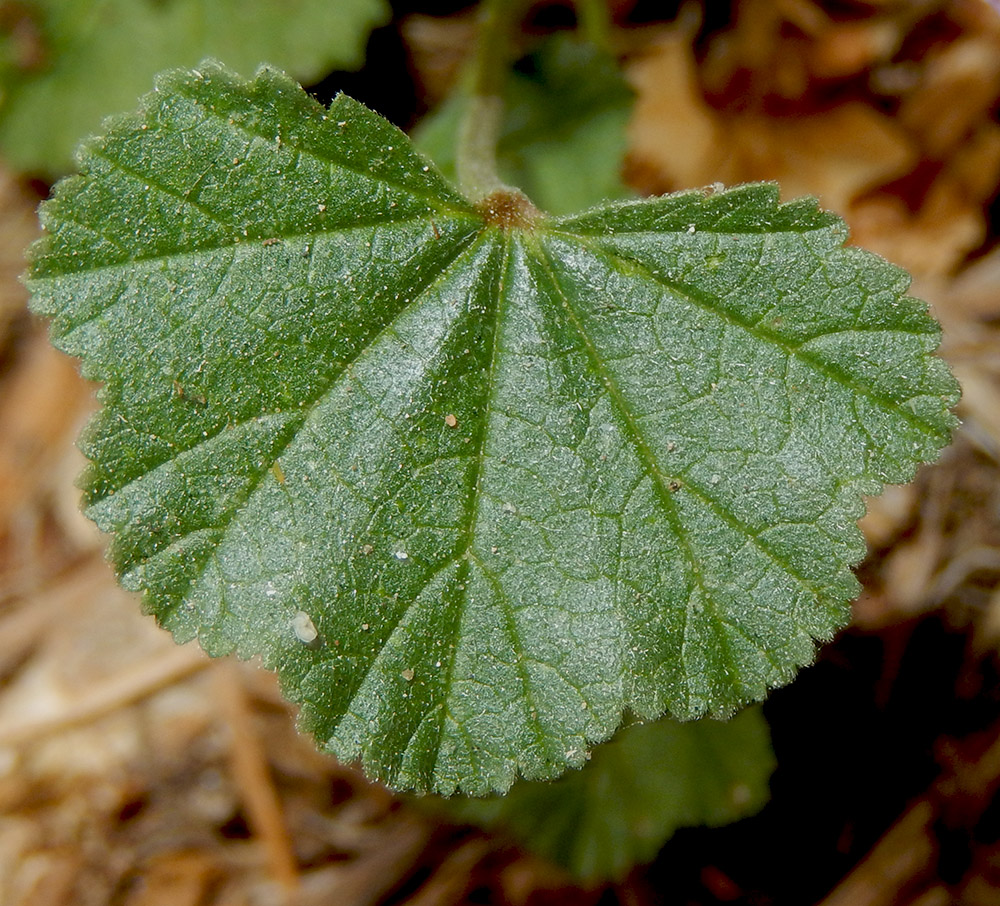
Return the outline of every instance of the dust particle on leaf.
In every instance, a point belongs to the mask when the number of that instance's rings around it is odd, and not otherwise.
[[[292,619],[292,628],[297,638],[302,642],[308,644],[316,640],[318,636],[318,632],[311,618],[303,611],[298,611]]]

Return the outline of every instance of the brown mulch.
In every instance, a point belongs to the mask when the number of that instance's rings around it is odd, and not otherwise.
[[[104,542],[78,511],[73,481],[83,462],[71,443],[94,405],[92,392],[29,316],[19,279],[24,248],[34,234],[38,191],[0,170],[0,755],[0,905],[9,906],[229,906],[258,904],[659,903],[824,903],[830,906],[1000,904],[1000,691],[996,663],[1000,624],[1000,12],[984,0],[830,0],[744,0],[726,17],[712,4],[686,3],[670,23],[649,22],[648,4],[617,2],[618,44],[637,94],[625,176],[641,192],[776,178],[788,197],[812,193],[850,222],[853,240],[908,268],[944,327],[943,351],[963,384],[962,425],[951,448],[910,486],[887,489],[862,523],[870,546],[853,627],[823,653],[819,664],[767,706],[779,759],[772,804],[759,817],[729,829],[680,833],[654,865],[605,890],[578,891],[560,871],[481,831],[445,826],[317,751],[294,731],[291,713],[269,675],[252,664],[207,660],[195,646],[177,647],[114,583],[102,557]],[[422,19],[403,27],[418,80],[439,95],[460,68],[469,23]]]

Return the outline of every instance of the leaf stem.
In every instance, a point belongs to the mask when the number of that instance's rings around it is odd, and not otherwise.
[[[460,190],[472,203],[477,203],[494,192],[506,187],[498,173],[496,149],[503,113],[503,99],[494,95],[471,95],[460,125],[456,161],[457,176]]]
[[[587,40],[602,50],[611,52],[611,39],[612,21],[607,0],[575,0],[579,29]]]
[[[496,191],[510,188],[500,179],[497,164],[497,148],[503,117],[503,96],[511,49],[513,28],[520,20],[527,0],[484,0],[480,8],[480,20],[476,46],[471,63],[471,95],[459,130],[456,165],[459,188],[475,204]]]

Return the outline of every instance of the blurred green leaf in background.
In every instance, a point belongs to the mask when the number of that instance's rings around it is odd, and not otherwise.
[[[138,97],[148,91],[155,73],[168,67],[193,66],[206,57],[218,57],[234,68],[252,71],[262,61],[268,61],[308,84],[335,68],[358,68],[363,64],[366,41],[371,29],[389,20],[390,8],[386,0],[115,0],[30,0],[0,5],[0,153],[13,168],[51,179],[72,169],[72,151],[82,138],[99,129],[103,116],[133,108]]]
[[[525,59],[508,81],[504,126],[498,149],[501,174],[510,184],[520,187],[541,209],[556,215],[573,213],[603,201],[632,197],[634,193],[622,183],[621,173],[626,147],[625,127],[631,114],[633,94],[613,57],[596,47],[564,34],[549,40],[537,53]],[[412,136],[419,150],[431,157],[446,176],[455,179],[455,153],[458,128],[470,98],[461,88],[420,123]]]
[[[518,782],[506,796],[486,799],[454,799],[447,802],[451,816],[505,831],[527,848],[565,867],[579,882],[588,883],[620,879],[635,865],[649,861],[678,828],[695,825],[722,825],[757,812],[769,798],[768,781],[775,765],[767,724],[759,707],[745,709],[728,722],[709,720],[682,723],[669,719],[625,728],[611,742],[595,748],[591,762],[581,770],[569,773],[555,783]]]

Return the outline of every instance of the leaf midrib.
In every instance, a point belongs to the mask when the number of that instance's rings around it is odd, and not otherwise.
[[[537,243],[538,260],[545,268],[562,301],[569,320],[582,342],[595,373],[599,376],[623,422],[632,445],[656,489],[665,514],[684,551],[691,573],[707,604],[715,608],[715,600],[704,580],[699,562],[679,514],[669,486],[673,477],[665,475],[654,452],[647,442],[624,393],[606,367],[585,326],[582,318],[558,280],[548,250]],[[700,487],[684,476],[682,486],[776,566],[795,581],[819,603],[828,597],[798,570],[772,550],[752,529],[723,508]],[[688,612],[686,608],[683,635],[686,631]],[[720,622],[730,622],[716,615]]]
[[[524,648],[508,598],[502,585],[473,550],[475,527],[479,524],[480,504],[483,498],[481,485],[494,408],[497,369],[504,312],[503,302],[507,301],[505,286],[510,273],[512,253],[512,232],[507,230],[504,235],[503,254],[495,286],[495,304],[489,384],[484,403],[485,412],[481,438],[479,444],[475,479],[470,496],[468,532],[465,545],[465,556],[472,558],[489,584],[493,585],[494,593],[501,604],[505,632],[515,653],[515,669],[522,688],[527,724],[533,730],[540,751],[545,751],[546,735],[539,719],[530,676],[525,665]],[[462,593],[467,605],[468,595],[467,590]]]
[[[234,250],[244,246],[258,246],[270,239],[279,239],[283,242],[314,241],[329,236],[335,236],[358,230],[389,226],[403,225],[426,219],[430,227],[430,217],[428,212],[419,212],[394,219],[389,213],[372,218],[308,232],[251,236],[239,235],[224,243],[208,244],[188,249],[180,249],[153,255],[128,256],[125,260],[37,277],[29,277],[28,286],[34,291],[48,283],[83,278],[108,272],[127,270],[131,267],[162,263],[166,264],[177,260],[220,251]],[[118,242],[102,234],[92,225],[84,223],[60,213],[60,220],[82,228],[121,248]],[[458,211],[452,222],[468,222],[470,227],[481,228],[483,221],[476,215]]]
[[[540,750],[544,750],[546,738],[535,708],[530,678],[525,667],[522,644],[503,588],[474,551],[475,534],[482,497],[481,484],[486,457],[486,445],[489,437],[500,345],[501,324],[503,319],[504,277],[509,267],[510,233],[504,236],[502,249],[498,254],[501,262],[487,261],[486,267],[497,266],[496,279],[489,278],[493,310],[483,315],[491,322],[489,375],[482,401],[483,417],[474,440],[476,449],[469,455],[474,467],[467,479],[468,486],[463,507],[463,525],[451,554],[429,573],[411,599],[400,611],[385,634],[382,646],[368,664],[350,693],[349,703],[337,724],[337,730],[348,717],[358,717],[352,707],[368,678],[376,668],[385,645],[416,604],[423,590],[446,569],[457,567],[455,575],[451,580],[461,600],[453,621],[456,633],[460,630],[469,598],[468,587],[472,562],[477,565],[496,595],[503,613],[505,633],[516,653],[516,671],[522,687],[528,720],[534,730]],[[447,706],[459,640],[455,637],[449,647],[448,662],[442,675],[442,698],[430,712],[416,721],[409,738],[402,748],[403,753],[429,715],[436,717],[433,774],[437,769],[445,720],[449,717],[461,728]],[[496,231],[482,231],[479,242],[491,240]]]
[[[713,604],[700,567],[680,518],[668,487],[669,480],[663,475],[656,459],[645,440],[625,398],[613,377],[607,370],[592,340],[583,325],[579,315],[557,278],[548,250],[539,242],[535,246],[538,261],[544,268],[561,301],[568,320],[582,343],[591,367],[602,381],[621,420],[631,443],[655,489],[665,515],[673,533],[682,549],[689,568],[689,573],[706,603]],[[692,603],[689,599],[688,606],[684,608],[684,621],[680,632],[681,638],[686,638]],[[690,682],[685,682],[688,709],[690,709]]]
[[[797,235],[828,233],[840,223],[839,219],[816,225],[800,225],[791,224],[781,227],[766,223],[757,224],[756,228],[745,225],[734,228],[716,224],[707,227],[693,221],[674,228],[660,227],[653,229],[642,229],[612,224],[578,224],[584,217],[591,218],[607,213],[616,213],[627,209],[638,210],[642,204],[649,204],[649,199],[638,201],[627,199],[596,206],[591,210],[554,219],[550,225],[550,232],[569,238],[594,238],[628,236],[653,237],[671,236],[682,237],[692,235],[690,229],[692,223],[696,227],[695,235],[717,235],[730,237],[735,235],[768,236]],[[693,200],[705,203],[712,197],[693,191],[689,193]],[[736,213],[730,210],[717,219],[722,220]],[[692,216],[704,215],[704,211],[692,212]],[[680,198],[680,194],[668,197]]]

